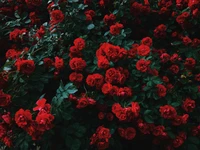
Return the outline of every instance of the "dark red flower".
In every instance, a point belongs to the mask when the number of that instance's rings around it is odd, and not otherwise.
[[[158,90],[157,91],[158,95],[161,97],[165,97],[166,93],[167,90],[165,86],[161,84],[157,84],[156,86]]]
[[[160,111],[162,117],[166,119],[172,119],[176,117],[177,113],[175,108],[170,105],[163,105],[165,106],[160,106],[159,112]]]
[[[136,134],[136,130],[134,128],[130,127],[129,127],[125,129],[124,134],[124,138],[128,140],[133,140],[131,139],[135,138]]]
[[[192,112],[196,106],[195,101],[189,98],[185,98],[187,99],[183,102],[182,107],[186,112]]]
[[[0,105],[1,107],[5,107],[9,105],[11,102],[11,95],[7,94],[5,94],[1,89],[0,94]]]
[[[72,58],[69,63],[71,69],[75,71],[81,71],[86,67],[86,63],[85,60],[84,60],[81,58]]]

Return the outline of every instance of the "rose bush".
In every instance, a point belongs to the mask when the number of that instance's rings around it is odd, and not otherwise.
[[[200,120],[199,116],[200,110],[200,32],[200,0],[69,0],[5,0],[0,2],[0,42],[1,46],[0,95],[0,135],[1,147],[5,149],[22,150],[38,149],[47,150],[60,150],[64,149],[77,150],[96,149],[100,150],[109,149],[119,150],[140,148],[145,149],[143,142],[148,142],[146,149],[159,150],[196,150],[200,149]]]

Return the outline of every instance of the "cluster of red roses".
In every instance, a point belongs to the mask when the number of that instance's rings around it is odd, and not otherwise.
[[[109,140],[111,137],[110,131],[109,129],[102,126],[99,126],[96,131],[96,133],[94,133],[90,139],[91,139],[90,145],[96,145],[98,148],[99,150],[103,149],[101,150],[108,148],[109,146]]]
[[[88,0],[70,1],[63,0],[46,2],[41,0],[19,0],[15,1],[9,0],[5,7],[0,8],[0,13],[21,19],[22,24],[16,28],[11,27],[8,39],[12,45],[7,49],[6,56],[8,68],[0,73],[0,107],[2,107],[0,121],[0,140],[5,143],[9,148],[12,144],[12,133],[14,130],[11,111],[15,114],[14,120],[16,124],[30,135],[33,140],[38,140],[43,135],[45,131],[52,129],[54,118],[50,111],[51,107],[44,98],[40,99],[36,102],[37,106],[33,110],[38,112],[34,120],[31,111],[17,108],[17,110],[8,111],[12,99],[14,104],[15,96],[9,93],[14,91],[9,90],[12,79],[19,77],[19,81],[23,82],[23,78],[32,80],[32,75],[43,63],[46,73],[51,74],[54,70],[54,77],[59,76],[59,79],[66,81],[67,78],[76,85],[79,91],[75,94],[70,94],[68,100],[76,104],[75,108],[78,113],[82,108],[90,111],[89,107],[94,107],[98,114],[98,118],[90,118],[89,114],[96,114],[85,111],[90,119],[98,119],[100,123],[104,122],[106,126],[99,126],[94,134],[90,132],[91,145],[95,145],[99,150],[103,150],[109,147],[109,140],[116,136],[113,132],[118,132],[121,137],[128,140],[134,139],[138,135],[152,135],[154,144],[159,145],[164,145],[166,150],[172,150],[175,148],[180,148],[190,136],[200,137],[200,128],[198,116],[198,99],[200,95],[200,88],[199,83],[200,79],[199,66],[199,53],[200,37],[194,32],[199,31],[198,24],[200,13],[200,0],[160,0],[156,3],[152,1],[146,0],[137,2],[136,0],[124,1],[99,0],[97,1]],[[34,49],[32,45],[42,50],[53,49],[50,54],[39,57],[38,49]],[[37,8],[44,5],[47,9],[48,17],[43,17]],[[24,24],[22,15],[25,10],[27,10],[27,17],[31,23]],[[70,72],[66,68],[65,63],[69,57],[69,62]],[[132,32],[122,36],[128,27]],[[47,48],[39,47],[51,41]],[[88,72],[91,63],[96,68]],[[101,105],[107,109],[97,109]],[[119,38],[120,42],[111,42]],[[175,135],[172,139],[170,132]],[[83,32],[77,34],[76,30]],[[8,27],[11,23],[4,24]],[[62,101],[63,107],[66,101]],[[55,35],[56,43],[53,41]],[[30,89],[25,92],[32,92]],[[115,128],[110,127],[111,123]],[[9,63],[14,64],[9,67]],[[72,27],[73,32],[69,31]],[[52,37],[47,39],[48,35]],[[49,21],[45,20],[50,17]],[[120,5],[120,9],[116,8]],[[68,40],[65,36],[69,36]],[[73,41],[73,45],[69,44]],[[9,19],[5,17],[4,20]]]
[[[93,99],[89,97],[84,93],[83,94],[82,92],[81,97],[77,97],[74,95],[70,94],[69,99],[71,101],[76,103],[76,108],[80,109],[83,108],[87,107],[89,105],[95,105],[96,103],[97,102]]]
[[[128,107],[124,108],[118,103],[113,104],[112,107],[112,111],[116,116],[119,120],[120,121],[129,121],[127,122],[133,121],[133,120],[138,118],[139,116],[140,111],[140,107],[138,103],[136,102],[132,102],[131,105],[131,107]]]
[[[10,115],[10,112],[5,112],[7,113],[2,114],[0,118],[1,123],[0,124],[0,139],[6,146],[11,147],[12,145],[12,129],[11,127],[12,123],[12,119]]]
[[[33,140],[37,140],[41,138],[45,131],[50,130],[53,126],[52,121],[53,123],[54,117],[52,114],[50,114],[51,105],[47,103],[46,104],[46,99],[42,98],[43,99],[40,99],[36,102],[37,106],[33,108],[33,111],[39,111],[37,115],[35,120],[32,119],[32,115],[30,111],[30,110],[19,109],[16,113],[15,116],[15,121],[18,126],[23,129],[31,136]]]

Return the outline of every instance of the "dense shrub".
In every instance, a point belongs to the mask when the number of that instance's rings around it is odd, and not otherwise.
[[[145,149],[142,145],[148,144],[146,149],[159,150],[200,150],[200,120],[199,116],[200,112],[200,45],[200,0],[74,0],[5,0],[0,2],[0,41],[1,45],[0,98],[0,140],[5,149],[22,150],[40,149],[45,150],[79,150],[96,149],[100,150],[109,149],[114,150],[139,149]]]

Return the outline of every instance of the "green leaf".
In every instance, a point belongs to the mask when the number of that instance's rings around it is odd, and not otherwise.
[[[174,107],[177,107],[181,105],[180,102],[174,102],[170,104]]]
[[[94,28],[96,26],[93,24],[89,24],[87,27],[88,30],[90,30]]]
[[[79,150],[79,149],[81,145],[81,143],[79,139],[74,139],[72,143],[71,148],[70,150]]]
[[[175,139],[176,138],[175,134],[170,131],[167,132],[167,133],[170,138]]]
[[[146,115],[152,113],[152,110],[145,110],[144,115]]]
[[[149,115],[145,115],[144,118],[144,120],[148,123],[154,123],[153,117]]]
[[[194,144],[199,145],[200,143],[200,139],[196,137],[188,137],[188,141],[189,141]]]
[[[23,141],[20,145],[20,150],[28,150],[29,149],[29,145],[27,141]]]
[[[199,150],[197,146],[193,144],[188,144],[188,150]]]

